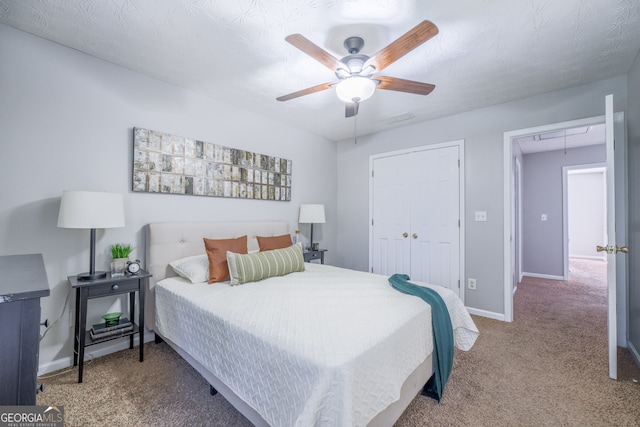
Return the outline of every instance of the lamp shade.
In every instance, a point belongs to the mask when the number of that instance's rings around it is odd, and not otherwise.
[[[300,206],[299,223],[325,223],[325,212],[323,204],[304,204]]]
[[[376,86],[374,81],[369,78],[358,76],[353,76],[340,81],[336,87],[336,94],[342,101],[351,103],[360,102],[369,99],[374,94]]]
[[[62,196],[59,213],[57,227],[64,228],[95,229],[125,227],[123,198],[121,194],[113,193],[81,191],[64,191]]]

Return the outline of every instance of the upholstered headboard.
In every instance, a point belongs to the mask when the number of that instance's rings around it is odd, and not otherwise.
[[[145,304],[145,325],[150,331],[155,329],[155,297],[154,288],[156,283],[165,278],[177,275],[168,264],[172,261],[186,257],[205,253],[203,238],[220,239],[240,237],[247,234],[248,240],[248,251],[259,250],[256,236],[275,236],[289,233],[288,223],[280,221],[267,221],[265,222],[180,222],[152,223],[147,225],[146,242],[146,268],[152,275],[148,282]]]

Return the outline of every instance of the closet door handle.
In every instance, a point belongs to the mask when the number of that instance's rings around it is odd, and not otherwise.
[[[418,237],[417,233],[413,233],[412,237],[415,239],[419,238]]]
[[[408,237],[408,233],[406,232],[404,232],[403,235],[404,238]]]

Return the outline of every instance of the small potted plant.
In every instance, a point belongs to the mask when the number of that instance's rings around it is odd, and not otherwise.
[[[111,273],[112,277],[123,276],[125,273],[126,266],[129,259],[129,256],[134,248],[131,244],[124,244],[118,243],[110,246],[111,255],[112,255],[111,269]]]

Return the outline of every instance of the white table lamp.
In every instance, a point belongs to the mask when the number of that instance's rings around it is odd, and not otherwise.
[[[121,194],[112,193],[81,191],[64,191],[61,201],[57,226],[61,228],[69,228],[90,229],[90,272],[78,274],[78,280],[89,281],[105,278],[107,273],[103,271],[95,272],[95,254],[96,228],[116,228],[125,226],[123,198]]]
[[[325,212],[323,204],[304,204],[300,206],[299,223],[311,223],[310,246],[313,249],[313,223],[325,223]]]

